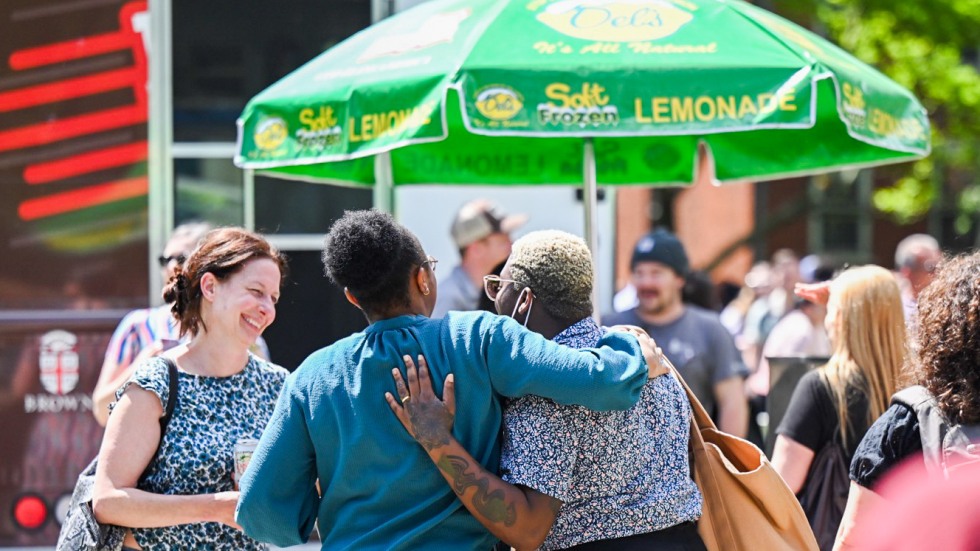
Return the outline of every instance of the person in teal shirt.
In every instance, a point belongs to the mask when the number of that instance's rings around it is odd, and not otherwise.
[[[454,379],[457,403],[467,405],[458,411],[452,433],[480,463],[495,471],[499,462],[503,399],[533,394],[598,410],[624,410],[636,404],[649,373],[644,356],[656,358],[655,344],[627,333],[609,333],[594,348],[576,350],[557,345],[519,325],[514,319],[483,312],[453,312],[441,319],[430,319],[438,288],[432,264],[415,236],[385,213],[373,211],[349,211],[331,227],[326,239],[323,258],[327,274],[365,314],[370,324],[366,329],[311,354],[288,379],[243,479],[236,519],[248,536],[282,547],[307,542],[316,521],[323,549],[490,549],[497,541],[463,506],[413,438],[391,414],[383,396],[394,389],[391,369],[403,366],[402,355],[423,355],[430,360],[433,380],[440,389],[447,376]]]

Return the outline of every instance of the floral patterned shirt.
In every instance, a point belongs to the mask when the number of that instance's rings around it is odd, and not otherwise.
[[[580,406],[562,405],[539,396],[527,396],[509,402],[505,407],[501,475],[505,481],[529,487],[564,502],[557,518],[541,549],[559,549],[594,541],[625,537],[664,529],[684,522],[697,520],[701,514],[702,498],[690,475],[688,449],[691,410],[684,391],[673,377],[663,376],[647,382],[636,405],[627,411],[595,412]],[[553,341],[575,348],[594,347],[603,333],[592,318],[585,318],[556,336]]]
[[[226,377],[199,376],[178,370],[178,399],[156,462],[140,488],[158,494],[181,495],[206,494],[233,490],[233,447],[239,438],[259,438],[269,419],[288,371],[250,354],[245,368],[237,374]],[[133,529],[134,537],[143,549],[265,550],[267,546],[222,523],[208,522],[160,528]],[[116,394],[118,399],[130,384],[135,384],[157,395],[165,408],[169,393],[169,376],[167,364],[161,358],[151,358],[139,366],[132,377]]]

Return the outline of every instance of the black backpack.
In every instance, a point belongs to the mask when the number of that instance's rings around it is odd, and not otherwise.
[[[821,551],[831,551],[833,546],[846,504],[850,483],[845,451],[839,441],[839,435],[835,435],[815,456],[809,470],[806,484],[799,494],[798,498],[810,524]]]
[[[892,404],[900,403],[915,411],[918,419],[924,462],[929,473],[946,478],[954,471],[964,465],[980,461],[980,425],[962,425],[950,423],[942,413],[936,400],[926,388],[917,385],[901,390],[892,397]]]

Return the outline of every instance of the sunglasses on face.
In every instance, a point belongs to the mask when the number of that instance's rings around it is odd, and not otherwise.
[[[186,255],[182,254],[178,254],[174,255],[166,256],[161,254],[157,259],[159,264],[161,268],[166,268],[171,262],[175,262],[179,265],[182,265],[186,260]]]
[[[518,284],[517,281],[509,279],[504,279],[496,275],[486,275],[484,278],[484,289],[487,297],[494,302],[506,283],[514,284]]]

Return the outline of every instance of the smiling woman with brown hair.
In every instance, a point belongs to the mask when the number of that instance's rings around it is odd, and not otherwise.
[[[256,439],[261,435],[288,372],[251,354],[248,349],[274,320],[285,260],[263,237],[239,228],[223,228],[209,232],[170,279],[163,293],[183,333],[192,335],[189,342],[143,362],[117,394],[100,450],[92,510],[100,523],[127,527],[125,549],[264,549],[263,545],[243,534],[233,520],[238,494],[233,485],[233,448],[239,439]],[[176,364],[177,401],[162,441],[160,421],[171,391],[168,361]]]

